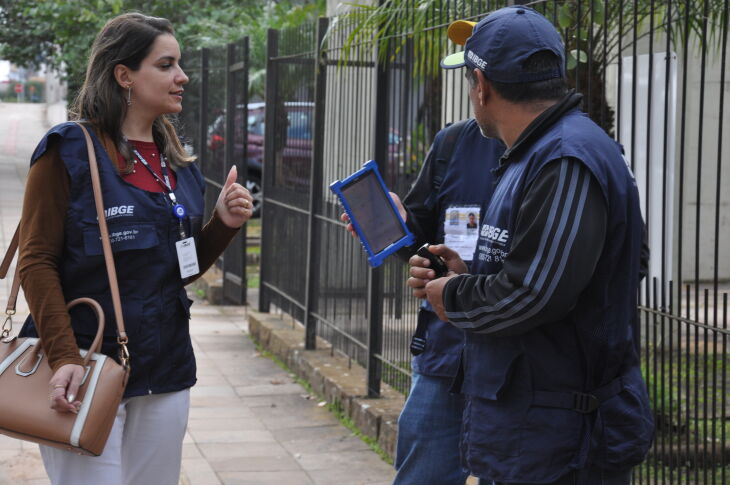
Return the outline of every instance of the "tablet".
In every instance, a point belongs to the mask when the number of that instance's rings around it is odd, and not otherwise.
[[[378,170],[376,162],[372,160],[364,164],[363,168],[343,180],[333,182],[330,186],[330,190],[338,197],[352,224],[368,256],[368,261],[371,266],[376,267],[380,265],[386,257],[404,247],[411,245],[415,242],[415,238],[409,230],[399,213]]]

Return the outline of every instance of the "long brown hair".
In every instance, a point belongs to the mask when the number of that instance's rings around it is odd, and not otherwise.
[[[124,172],[131,172],[134,158],[129,145],[125,142],[121,129],[122,121],[127,111],[126,92],[117,82],[114,75],[114,66],[121,64],[134,71],[139,69],[142,61],[149,53],[155,40],[162,34],[174,34],[174,30],[169,20],[136,13],[126,13],[109,20],[97,36],[92,46],[84,83],[77,96],[71,110],[71,118],[77,120],[87,120],[111,137],[127,164]],[[173,165],[184,166],[194,161],[195,157],[188,154],[183,147],[171,119],[165,114],[156,119],[153,125],[153,139],[161,151]]]

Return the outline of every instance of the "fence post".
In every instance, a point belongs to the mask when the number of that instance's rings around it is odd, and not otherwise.
[[[243,38],[240,45],[241,53],[241,62],[243,66],[239,83],[235,88],[241,90],[242,120],[241,127],[242,147],[240,163],[238,169],[239,179],[246,188],[248,177],[248,109],[249,79],[248,75],[250,66],[249,59],[249,36]],[[248,304],[248,299],[247,256],[248,252],[247,237],[247,223],[240,229],[240,236],[242,240],[242,257],[241,286],[241,304]]]
[[[248,91],[247,73],[248,69],[248,38],[246,37],[239,43],[228,43],[227,48],[226,66],[225,129],[224,162],[220,181],[224,182],[231,167],[238,162],[238,181],[245,183],[247,176],[246,150],[247,128],[246,103]],[[246,257],[246,226],[244,225],[236,235],[232,242],[222,255],[223,261],[223,296],[225,300],[238,305],[246,304],[247,298]],[[239,135],[237,128],[242,130],[243,154],[238,154],[235,150]],[[241,114],[237,100],[239,90],[242,98]],[[236,63],[237,48],[240,49],[242,61]],[[235,126],[238,118],[242,126]],[[243,79],[239,80],[240,75]]]
[[[383,266],[375,268],[369,268],[368,275],[368,353],[367,376],[368,397],[379,397],[382,374],[383,330]],[[378,53],[380,46],[375,45],[375,54],[377,58],[375,80],[375,96],[376,100],[373,133],[374,133],[373,148],[374,157],[382,174],[388,177],[388,148],[389,122],[388,118],[389,98],[388,80],[389,72],[387,62],[382,60]]]
[[[279,32],[274,29],[268,29],[267,36],[267,53],[266,76],[265,105],[264,163],[262,174],[261,229],[261,256],[259,302],[258,311],[266,313],[270,311],[270,299],[267,294],[266,285],[268,275],[269,259],[269,250],[276,250],[267,243],[267,225],[265,216],[267,212],[266,195],[270,187],[271,177],[268,172],[274,165],[274,149],[275,125],[274,121],[278,86],[278,74],[275,59],[278,54],[278,48]]]
[[[205,165],[207,156],[207,135],[208,91],[209,55],[209,48],[202,48],[200,52],[201,57],[200,80],[200,103],[199,107],[200,111],[199,115],[198,136],[200,146],[199,149],[199,160],[200,166],[204,173],[207,168]]]
[[[305,349],[313,351],[316,347],[316,318],[312,316],[312,312],[317,312],[317,304],[321,259],[320,245],[321,237],[321,225],[316,223],[315,215],[321,212],[323,152],[325,121],[326,83],[326,74],[325,53],[322,45],[329,23],[328,18],[320,17],[318,21],[314,60],[315,74],[315,90],[313,148],[310,175],[310,182],[307,249],[306,282],[304,308],[305,330]]]

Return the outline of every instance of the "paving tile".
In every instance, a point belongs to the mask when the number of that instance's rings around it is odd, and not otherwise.
[[[191,407],[228,407],[239,406],[242,402],[240,398],[234,397],[205,396],[195,396],[191,395]]]
[[[299,384],[293,383],[285,383],[283,384],[267,384],[247,386],[238,386],[234,388],[237,395],[240,396],[258,396],[265,395],[288,394],[300,394],[303,392],[303,388]]]
[[[195,407],[191,408],[189,417],[192,419],[200,419],[209,417],[216,418],[249,418],[254,416],[253,412],[246,406],[238,405],[239,406],[227,407]]]
[[[380,482],[392,483],[392,480],[387,481],[387,475],[385,472],[380,476],[376,476],[375,472],[370,470],[366,473],[360,473],[354,470],[332,469],[325,469],[308,472],[315,485],[371,485]]]
[[[232,387],[228,385],[217,385],[219,386],[207,385],[207,381],[203,381],[194,386],[191,391],[191,398],[204,397],[215,397],[234,398],[238,396]]]
[[[370,447],[358,437],[352,434],[350,435],[344,435],[314,439],[285,440],[281,442],[282,446],[288,451],[293,454],[305,454],[314,450],[320,453],[330,452],[339,453],[346,451],[370,451]]]
[[[202,443],[198,444],[198,448],[203,456],[212,461],[223,459],[243,457],[269,457],[286,455],[289,451],[281,444],[274,441],[272,442],[229,443]]]
[[[313,439],[328,438],[351,435],[350,431],[343,427],[335,421],[330,423],[314,427],[305,427],[287,428],[271,431],[276,440],[283,443],[287,441],[292,441],[306,439]]]
[[[204,458],[200,451],[198,447],[193,441],[189,443],[183,443],[183,449],[182,456],[184,460],[195,459],[199,459]]]
[[[181,471],[184,477],[183,482],[192,485],[220,485],[221,482],[213,469],[205,459],[201,458],[197,458],[195,459],[187,459],[183,461],[182,467]]]
[[[188,430],[196,443],[234,443],[257,442],[274,442],[275,440],[272,434],[267,430],[221,430],[215,431],[193,430]]]
[[[205,418],[191,418],[188,422],[188,429],[192,431],[225,431],[223,430],[236,431],[263,430],[267,429],[260,419],[254,417],[246,418],[237,417],[236,419],[224,418],[217,418],[207,417]]]
[[[298,462],[303,469],[308,471],[319,470],[341,470],[354,472],[373,468],[377,469],[384,465],[383,470],[388,466],[378,456],[369,450],[347,451],[335,453],[321,453],[317,452],[303,453],[298,458]]]
[[[243,456],[220,459],[221,458],[208,459],[212,466],[218,473],[231,472],[266,472],[289,471],[301,471],[301,469],[295,458],[294,458],[285,451],[283,454],[276,456],[265,456],[261,457]]]
[[[219,475],[224,485],[314,485],[314,483],[305,472],[222,472]]]
[[[303,392],[299,394],[284,394],[274,395],[252,396],[244,396],[240,398],[242,402],[252,410],[252,413],[258,407],[282,407],[287,408],[292,406],[301,405],[305,402],[313,401],[317,402],[317,399],[307,394],[305,390],[302,390]]]

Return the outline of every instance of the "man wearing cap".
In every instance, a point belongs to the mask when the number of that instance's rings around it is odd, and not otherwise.
[[[451,272],[445,277],[432,280],[420,257],[412,257],[410,285],[417,297],[426,297],[439,316],[467,332],[457,385],[465,397],[462,439],[462,463],[485,484],[629,485],[632,467],[644,460],[653,436],[653,421],[638,359],[637,304],[642,228],[637,188],[618,145],[577,108],[582,97],[566,89],[564,46],[555,28],[539,13],[521,5],[497,10],[478,23],[456,22],[448,31],[456,43],[468,36],[464,51],[444,58],[442,68],[465,68],[470,100],[482,135],[499,138],[508,147],[495,171],[496,187],[481,224],[477,247],[469,273],[456,252],[442,245],[431,249],[445,259]]]

